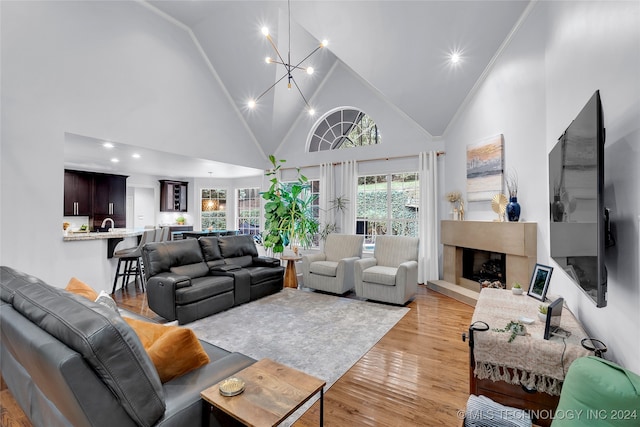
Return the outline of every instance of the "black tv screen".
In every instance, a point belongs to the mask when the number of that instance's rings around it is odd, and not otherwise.
[[[550,246],[551,256],[568,275],[590,298],[599,308],[607,305],[607,275],[604,261],[605,239],[607,226],[603,195],[604,183],[604,151],[605,133],[600,95],[597,90],[561,136],[549,155]]]

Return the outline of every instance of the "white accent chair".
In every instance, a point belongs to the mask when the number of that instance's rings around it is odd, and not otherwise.
[[[373,258],[364,258],[355,262],[355,292],[358,297],[395,304],[403,305],[413,297],[417,291],[419,239],[415,237],[397,236],[384,236],[376,236],[374,254]]]
[[[303,286],[314,289],[342,295],[354,288],[354,263],[362,257],[364,235],[351,235],[332,233],[327,236],[322,253],[304,255],[302,259],[303,277]]]

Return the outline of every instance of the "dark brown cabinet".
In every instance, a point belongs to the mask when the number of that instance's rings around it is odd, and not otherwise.
[[[93,224],[94,228],[99,227],[105,218],[112,218],[114,221],[114,227],[119,228],[126,226],[126,176],[107,174],[94,174],[93,189]]]
[[[91,214],[92,204],[92,174],[79,171],[65,170],[64,181],[64,216],[87,216]]]
[[[70,170],[65,170],[64,183],[64,216],[88,216],[93,229],[100,227],[104,218],[111,218],[115,221],[113,227],[121,228],[126,226],[126,182],[127,176]],[[111,227],[110,222],[107,227]]]
[[[188,182],[167,180],[160,180],[161,187],[160,198],[160,212],[187,212],[187,200]]]

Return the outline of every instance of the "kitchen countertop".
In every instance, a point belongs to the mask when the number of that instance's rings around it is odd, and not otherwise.
[[[70,232],[63,237],[63,241],[97,240],[104,239],[113,239],[117,238],[120,239],[128,237],[134,237],[143,235],[143,230],[129,229],[120,228],[122,229],[116,229],[112,231],[106,232]]]

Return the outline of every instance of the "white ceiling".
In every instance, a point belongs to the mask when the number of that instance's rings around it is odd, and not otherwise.
[[[391,0],[381,1],[307,1],[293,0],[291,4],[291,63],[297,63],[320,44],[320,40],[329,39],[329,47],[319,51],[303,64],[317,70],[313,75],[295,74],[297,83],[312,106],[315,92],[319,91],[332,66],[339,61],[349,68],[383,97],[433,136],[441,136],[516,25],[529,2],[524,0],[472,1]],[[284,74],[284,67],[264,63],[265,56],[274,56],[274,52],[260,31],[262,26],[268,26],[275,42],[283,55],[288,51],[288,18],[286,1],[146,0],[146,6],[191,32],[215,70],[212,78],[219,78],[265,153],[274,153],[304,109],[302,98],[294,90],[288,91],[283,80],[261,99],[255,111],[248,111],[246,104],[251,97],[256,97]],[[461,54],[461,62],[452,66],[448,56],[455,51]],[[97,150],[93,162],[104,162],[104,153]],[[80,159],[66,158],[66,163],[79,163]],[[193,171],[200,170],[197,164],[185,169]]]
[[[185,179],[197,177],[226,178],[235,178],[262,175],[263,170],[196,158],[109,141],[113,144],[113,148],[103,147],[106,141],[76,134],[65,133],[65,167],[71,169],[86,170],[96,172],[130,175],[153,175],[176,179]],[[117,163],[111,162],[113,158],[118,159]],[[139,157],[133,158],[134,153]]]

